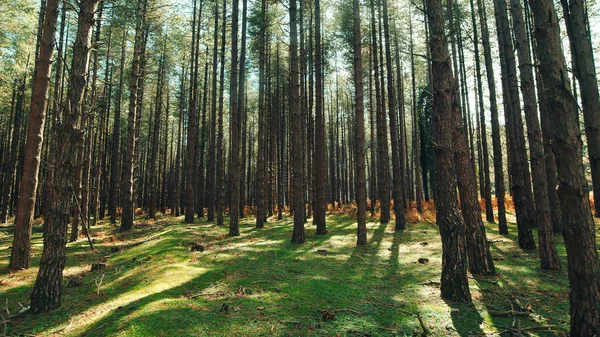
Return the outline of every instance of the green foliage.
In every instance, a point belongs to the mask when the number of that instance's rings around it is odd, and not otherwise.
[[[269,223],[264,230],[253,229],[253,218],[241,222],[241,237],[226,238],[227,229],[203,222],[190,225],[181,225],[182,218],[165,218],[137,225],[134,232],[125,234],[105,223],[91,229],[98,250],[90,252],[85,241],[69,244],[63,307],[53,312],[38,316],[18,316],[8,322],[7,334],[19,334],[108,336],[293,336],[331,336],[335,335],[410,336],[423,332],[416,313],[433,336],[463,336],[510,329],[514,319],[523,328],[557,325],[553,330],[528,330],[531,335],[554,335],[568,326],[568,282],[566,272],[547,272],[539,270],[537,252],[522,252],[517,248],[515,235],[503,238],[490,225],[488,233],[499,276],[495,278],[476,278],[469,281],[474,303],[466,305],[447,303],[440,299],[437,282],[441,268],[441,245],[436,225],[429,223],[412,224],[406,231],[395,233],[392,225],[381,225],[369,219],[369,245],[363,248],[355,247],[356,222],[348,216],[330,215],[328,219],[329,234],[317,237],[312,226],[307,227],[307,244],[290,245],[291,218]],[[34,280],[36,269],[11,273],[6,270],[11,239],[10,229],[3,227],[0,231],[0,302],[13,314],[28,301],[28,292]],[[42,238],[37,232],[34,236],[34,267],[38,264]],[[499,317],[494,314],[506,310],[527,311],[529,316]],[[342,310],[334,313],[334,320],[324,321],[322,310]],[[205,252],[190,252],[189,243],[202,243]],[[90,272],[90,264],[100,262],[106,264],[106,269]],[[559,239],[559,252],[566,267],[564,246]],[[111,253],[111,247],[129,245],[121,251]],[[417,262],[421,257],[429,260],[424,264]]]

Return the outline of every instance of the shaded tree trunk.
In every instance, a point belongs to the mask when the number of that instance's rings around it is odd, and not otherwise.
[[[459,211],[456,190],[456,172],[454,168],[453,129],[453,104],[456,91],[456,82],[453,76],[445,33],[441,4],[439,0],[427,0],[427,12],[429,25],[432,72],[434,121],[435,131],[437,176],[436,221],[439,227],[442,241],[442,265],[441,288],[442,298],[457,302],[471,302],[471,297],[469,291],[465,255],[465,223]]]
[[[314,152],[315,202],[313,222],[317,227],[317,234],[327,234],[326,223],[326,203],[325,190],[326,186],[325,165],[325,129],[323,107],[323,90],[322,86],[323,80],[323,75],[321,35],[321,17],[320,0],[315,0],[315,95],[315,148]]]
[[[305,209],[303,187],[303,174],[302,151],[298,150],[302,148],[302,113],[300,108],[299,67],[297,45],[298,47],[297,16],[297,0],[289,0],[290,29],[290,106],[293,143],[292,159],[293,177],[293,197],[294,223],[291,243],[305,243],[305,230],[304,226],[305,214]]]
[[[57,308],[61,305],[62,282],[62,273],[65,265],[66,227],[69,221],[73,197],[73,185],[77,179],[77,171],[76,153],[83,144],[83,134],[82,123],[85,118],[83,111],[83,94],[89,62],[89,56],[92,28],[98,0],[84,0],[79,3],[78,29],[73,47],[73,55],[66,104],[62,110],[62,119],[60,125],[56,130],[55,151],[52,151],[54,158],[54,167],[59,169],[55,170],[50,187],[51,198],[45,223],[44,247],[36,280],[31,293],[31,303],[29,313],[43,313]]]
[[[133,60],[131,70],[130,94],[129,99],[128,124],[128,129],[126,147],[124,162],[124,170],[122,200],[123,210],[122,220],[120,228],[121,231],[127,231],[132,229],[135,216],[134,201],[133,197],[134,189],[134,182],[135,158],[137,139],[137,135],[139,127],[139,117],[140,111],[139,102],[142,92],[142,88],[144,60],[143,61],[146,41],[146,12],[147,0],[138,0],[136,31]]]
[[[571,336],[589,336],[600,335],[600,267],[596,248],[594,223],[592,218],[587,189],[587,183],[583,169],[582,150],[576,102],[572,97],[564,56],[562,52],[558,18],[552,1],[544,0],[531,0],[530,4],[534,19],[537,48],[545,102],[542,106],[551,107],[548,111],[552,133],[552,148],[556,156],[557,169],[560,180],[558,192],[561,204],[564,228],[563,233],[567,253],[570,290],[570,297]]]

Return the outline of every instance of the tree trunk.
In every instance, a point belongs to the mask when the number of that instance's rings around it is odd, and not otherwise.
[[[231,169],[229,176],[231,191],[229,236],[239,236],[239,210],[240,206],[239,201],[239,189],[241,165],[240,159],[240,147],[241,119],[242,113],[238,104],[238,23],[239,1],[233,1],[232,6],[232,27],[231,50],[230,94],[230,134],[231,148],[230,152],[231,164]],[[244,13],[246,6],[247,0],[244,0]]]
[[[494,163],[495,195],[497,199],[498,209],[498,215],[499,233],[503,235],[508,235],[508,229],[506,220],[505,199],[505,189],[502,154],[502,150],[496,95],[496,91],[492,58],[489,34],[487,23],[487,16],[483,0],[477,0],[478,14],[481,26],[482,43],[484,48],[484,53],[487,81],[488,83],[491,119],[493,158]]]
[[[291,243],[305,243],[305,230],[304,226],[305,214],[305,209],[303,187],[303,177],[302,170],[303,166],[302,159],[302,151],[298,150],[302,148],[302,134],[301,125],[302,113],[300,109],[298,55],[297,48],[298,44],[297,21],[297,0],[289,0],[290,29],[290,108],[292,124],[293,148],[296,149],[292,151],[293,184],[294,192],[293,197],[294,223]]]
[[[54,159],[53,167],[58,168],[54,173],[50,187],[51,198],[45,225],[44,246],[37,277],[31,295],[30,313],[43,313],[60,307],[62,287],[62,273],[65,265],[66,227],[69,221],[73,197],[73,185],[77,179],[76,175],[77,171],[76,153],[83,144],[83,135],[82,122],[85,118],[82,105],[84,89],[88,70],[91,35],[98,0],[85,0],[80,2],[77,34],[73,47],[73,56],[66,104],[63,109],[61,124],[56,130],[57,139],[53,153]],[[57,11],[55,7],[50,10]]]
[[[436,150],[437,182],[436,215],[442,241],[442,262],[441,293],[443,298],[454,302],[470,302],[471,298],[469,290],[465,257],[465,223],[459,211],[456,190],[456,173],[454,169],[453,128],[453,104],[456,91],[456,82],[453,76],[445,33],[441,4],[439,0],[427,0],[427,12],[429,21],[430,45],[432,65],[433,100]]]
[[[540,260],[541,268],[545,270],[555,270],[560,269],[560,262],[556,250],[550,216],[550,209],[548,195],[548,189],[546,177],[545,161],[536,102],[531,56],[531,51],[526,37],[521,4],[518,0],[510,0],[515,46],[518,53],[521,85],[527,129],[530,151],[530,156],[535,202],[538,231]]]
[[[146,22],[146,12],[147,0],[139,0],[137,11],[137,20],[133,59],[132,63],[130,89],[128,119],[128,129],[126,147],[124,162],[124,170],[122,200],[123,209],[122,220],[120,227],[120,231],[128,231],[132,229],[135,216],[134,201],[133,197],[134,189],[134,179],[136,144],[139,125],[139,111],[140,109],[138,100],[142,93],[141,89],[143,78],[142,76],[144,64],[143,60],[146,40],[145,36],[147,27]]]
[[[571,49],[571,55],[574,64],[573,72],[580,85],[581,98],[582,104],[586,139],[593,186],[594,212],[596,217],[600,217],[600,97],[592,46],[589,35],[587,23],[587,14],[583,0],[561,0]]]
[[[58,16],[59,0],[48,0],[46,7],[45,20],[42,32],[38,62],[34,79],[35,83],[32,97],[27,136],[23,174],[15,223],[15,231],[10,260],[9,267],[13,269],[22,269],[29,268],[31,263],[31,248],[32,222],[34,214],[34,208],[36,201],[36,196],[43,138],[48,89],[52,63],[51,60],[54,49],[54,41]],[[9,185],[4,185],[7,190]]]
[[[365,132],[364,119],[363,87],[362,60],[361,33],[361,28],[359,0],[353,0],[354,28],[354,71],[355,93],[356,142],[356,165],[355,165],[357,184],[356,199],[358,211],[357,214],[357,246],[363,246],[367,244],[366,213],[366,186],[365,163],[365,151],[364,136]]]
[[[384,109],[382,106],[383,98],[381,93],[378,57],[376,26],[375,23],[375,0],[371,0],[370,6],[371,8],[371,22],[372,44],[372,51],[377,107],[376,119],[377,139],[378,175],[378,191],[380,203],[380,222],[385,223],[389,222],[390,212],[390,205],[388,189],[389,187],[388,179],[389,171],[389,166],[387,144],[387,138],[386,134],[387,126]]]
[[[528,182],[529,170],[528,170],[519,99],[518,86],[512,40],[508,24],[508,19],[505,4],[502,0],[494,0],[494,7],[499,44],[504,103],[506,119],[506,129],[509,152],[509,172],[511,176],[510,182],[517,220],[519,247],[523,249],[536,249],[531,229],[535,223],[529,204],[528,196],[531,192]]]
[[[587,186],[582,159],[582,150],[576,102],[572,98],[568,76],[561,44],[559,25],[553,2],[548,0],[531,0],[530,4],[534,18],[536,40],[545,101],[542,106],[551,107],[548,111],[552,133],[552,148],[556,156],[557,169],[560,180],[558,192],[560,199],[563,217],[563,234],[567,252],[570,287],[570,300],[571,336],[600,336],[600,267],[596,248],[594,223],[592,219]]]
[[[388,114],[390,122],[390,133],[392,153],[392,161],[393,183],[392,192],[394,201],[395,229],[404,230],[406,226],[405,221],[405,216],[403,192],[402,162],[403,158],[400,158],[400,146],[404,147],[401,143],[399,147],[398,128],[398,124],[396,116],[396,104],[394,92],[394,87],[391,52],[391,43],[387,0],[382,0],[383,10],[383,21],[384,27],[386,64],[387,76],[388,102]]]
[[[322,86],[323,82],[322,63],[321,30],[321,17],[320,0],[315,0],[315,95],[315,148],[314,153],[315,201],[314,214],[313,221],[317,228],[317,234],[327,234],[326,221],[326,203],[325,190],[326,186],[325,163],[325,129],[323,109],[323,90]]]

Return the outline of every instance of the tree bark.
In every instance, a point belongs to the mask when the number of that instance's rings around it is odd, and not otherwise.
[[[546,176],[544,152],[542,144],[541,133],[536,102],[531,56],[531,51],[526,37],[523,19],[523,11],[519,0],[510,0],[515,46],[518,53],[521,85],[529,144],[533,187],[534,191],[536,213],[538,228],[539,248],[541,268],[545,270],[555,270],[560,269],[560,262],[556,250],[550,216],[550,209]]]
[[[359,0],[353,0],[354,32],[354,44],[353,48],[354,60],[355,103],[356,133],[356,161],[355,170],[357,182],[356,187],[356,199],[358,211],[357,214],[357,246],[363,246],[367,244],[366,213],[366,186],[365,163],[365,151],[364,136],[365,132],[364,119],[363,84],[362,63],[361,26]],[[402,209],[404,205],[400,205]]]
[[[564,56],[562,52],[559,25],[553,2],[548,0],[531,0],[530,4],[534,18],[537,51],[545,99],[544,106],[553,108],[548,110],[552,134],[552,148],[556,156],[557,168],[560,183],[558,191],[563,215],[563,234],[567,253],[570,288],[570,300],[571,336],[589,336],[600,335],[600,269],[595,240],[595,226],[592,218],[585,175],[583,170],[582,143],[580,136],[577,107],[576,103],[572,96]]]
[[[390,122],[390,132],[392,156],[392,170],[393,174],[392,191],[394,202],[395,228],[399,230],[404,230],[406,226],[405,219],[405,214],[403,192],[402,161],[405,158],[400,158],[400,151],[398,132],[398,122],[396,116],[396,104],[394,92],[394,87],[391,52],[391,43],[389,23],[388,7],[387,0],[382,0],[383,10],[383,18],[385,42],[385,50],[387,77],[388,101],[388,114]]]
[[[478,14],[481,26],[481,31],[484,57],[489,93],[492,134],[492,139],[495,191],[495,195],[497,199],[498,209],[498,217],[499,233],[503,235],[508,235],[508,229],[506,220],[505,197],[505,191],[504,172],[502,156],[502,149],[497,105],[495,81],[489,34],[487,23],[487,16],[483,0],[477,0]]]
[[[89,63],[89,56],[92,28],[98,0],[84,0],[79,3],[78,29],[73,47],[73,56],[66,104],[63,109],[61,125],[56,130],[57,141],[55,142],[54,161],[54,168],[61,168],[55,170],[50,187],[51,198],[46,219],[43,251],[37,276],[31,295],[31,303],[29,312],[34,313],[48,312],[60,306],[62,289],[62,273],[65,265],[66,227],[69,221],[74,192],[73,185],[76,180],[77,168],[76,153],[83,144],[83,134],[82,123],[85,118],[82,105],[83,95]]]
[[[589,160],[593,185],[594,211],[596,217],[600,217],[600,97],[592,46],[587,24],[587,12],[584,7],[584,0],[561,0],[571,49],[571,55],[574,64],[573,72],[578,81],[579,81]]]
[[[317,227],[317,234],[327,234],[326,221],[326,203],[325,190],[326,186],[325,163],[325,129],[323,107],[323,90],[322,85],[323,81],[322,64],[321,27],[321,17],[320,0],[315,0],[315,95],[315,148],[314,152],[315,202],[313,222]]]
[[[43,139],[48,90],[52,64],[51,60],[54,49],[54,43],[58,16],[59,0],[47,0],[45,18],[40,45],[40,49],[34,82],[35,81],[30,111],[25,154],[25,160],[15,224],[15,231],[10,260],[9,267],[13,269],[22,269],[29,268],[31,263],[31,246],[32,224],[37,189]]]
[[[427,0],[427,13],[429,21],[430,44],[432,68],[433,100],[436,150],[437,180],[436,216],[442,241],[442,261],[441,294],[444,299],[457,302],[470,302],[471,298],[469,290],[465,257],[465,223],[459,211],[456,190],[456,173],[454,168],[453,129],[453,104],[456,91],[456,82],[453,76],[445,33],[441,4],[439,0]]]
[[[291,243],[305,243],[305,230],[304,226],[305,214],[305,208],[303,188],[303,174],[302,151],[298,150],[302,148],[302,130],[301,126],[302,113],[300,107],[300,102],[298,53],[297,49],[298,43],[297,20],[297,0],[289,0],[290,30],[290,108],[292,123],[293,149],[292,153],[293,183],[294,192],[293,197],[294,223]]]
[[[128,231],[132,229],[135,216],[134,201],[133,197],[134,189],[134,183],[135,157],[139,124],[139,98],[142,94],[141,85],[144,64],[143,60],[146,40],[145,36],[147,27],[146,22],[146,12],[147,0],[138,0],[136,32],[135,39],[133,60],[131,70],[130,94],[129,99],[128,124],[128,129],[125,156],[124,157],[124,171],[122,201],[123,208],[122,221],[120,227],[120,231]]]

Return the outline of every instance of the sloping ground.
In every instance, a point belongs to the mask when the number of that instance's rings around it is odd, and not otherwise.
[[[91,230],[97,249],[91,252],[85,240],[69,245],[62,308],[40,316],[20,315],[4,320],[26,306],[37,268],[16,272],[7,271],[12,235],[9,227],[0,228],[0,305],[2,309],[0,332],[10,335],[125,336],[370,336],[420,335],[425,329],[433,336],[509,335],[521,328],[523,334],[553,336],[568,330],[568,284],[566,271],[548,272],[539,270],[537,252],[523,252],[516,247],[516,235],[499,236],[495,227],[488,225],[488,235],[499,276],[490,278],[471,277],[470,286],[474,301],[468,305],[448,303],[440,299],[438,283],[441,270],[441,242],[435,225],[429,221],[409,225],[406,231],[394,233],[393,224],[368,223],[369,243],[364,249],[355,247],[356,223],[351,218],[340,215],[329,215],[327,236],[316,236],[313,225],[307,223],[307,244],[295,245],[289,243],[292,227],[292,218],[269,222],[263,230],[254,230],[252,218],[242,222],[240,237],[226,238],[227,229],[202,222],[192,225],[183,224],[183,218],[163,218],[155,222],[140,222],[131,233],[118,233],[117,228],[103,222]],[[41,228],[36,228],[33,265],[37,267],[41,251]],[[566,262],[562,238],[558,237],[559,252],[565,270]],[[206,249],[202,252],[191,252],[190,243],[200,243]],[[90,271],[93,263],[104,263],[105,269]],[[120,251],[110,252],[112,247],[121,247]]]

